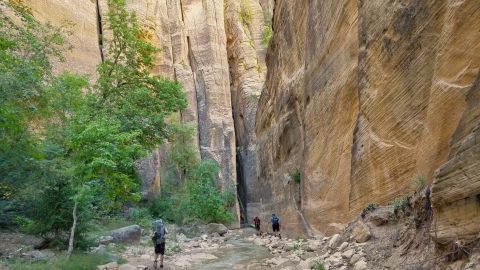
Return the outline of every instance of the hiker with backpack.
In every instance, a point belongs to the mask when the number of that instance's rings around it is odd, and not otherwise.
[[[155,256],[154,267],[157,268],[157,263],[159,255],[160,257],[160,268],[163,268],[163,263],[165,251],[165,240],[167,231],[164,223],[162,219],[160,219],[153,222],[152,223],[153,236],[152,239],[154,246]]]
[[[272,214],[271,222],[272,224],[272,229],[275,236],[277,236],[277,232],[278,234],[278,235],[281,239],[280,231],[280,227],[279,218],[274,214]]]

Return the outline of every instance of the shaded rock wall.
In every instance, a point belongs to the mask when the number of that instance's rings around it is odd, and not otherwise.
[[[236,134],[237,172],[240,205],[242,210],[242,218],[251,222],[254,216],[259,214],[258,208],[261,196],[257,187],[256,170],[256,158],[255,117],[259,97],[264,83],[266,71],[265,58],[266,49],[262,42],[262,35],[265,24],[271,13],[267,2],[262,6],[258,0],[247,0],[241,1],[225,0],[225,18],[227,37],[227,48],[230,71],[233,116]],[[242,9],[251,11],[251,20],[243,23],[240,14]]]
[[[478,119],[476,115],[465,110],[470,89],[479,71],[478,48],[480,37],[476,26],[480,25],[480,1],[362,1],[343,0],[336,1],[276,1],[274,17],[274,37],[267,58],[268,71],[266,85],[260,100],[256,123],[258,180],[263,187],[265,210],[280,213],[285,228],[293,234],[315,232],[333,233],[341,228],[341,224],[359,213],[367,203],[386,203],[394,198],[411,192],[411,183],[416,176],[423,175],[430,184],[434,172],[447,158],[451,149],[449,143],[462,117]],[[287,174],[297,168],[302,172],[301,184],[294,183]],[[458,193],[452,195],[452,201],[472,197]],[[465,219],[476,217],[474,223],[478,225],[478,209],[475,214],[465,215]],[[472,151],[468,160],[480,159],[478,153]],[[465,180],[471,183],[476,187],[477,179]],[[479,229],[472,225],[472,232]],[[452,178],[450,183],[461,179]]]
[[[478,75],[475,84],[466,91],[466,108],[451,141],[451,150],[448,161],[444,164],[435,172],[435,176],[432,187],[432,201],[435,218],[433,236],[441,243],[459,239],[473,240],[477,237],[480,231],[480,75]]]

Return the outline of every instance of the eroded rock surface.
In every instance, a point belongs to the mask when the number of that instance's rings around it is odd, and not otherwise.
[[[293,233],[324,232],[331,234],[339,231],[338,223],[343,223],[357,215],[369,203],[386,203],[394,198],[411,192],[412,181],[417,175],[425,176],[427,184],[432,181],[433,173],[449,156],[458,161],[450,161],[436,178],[437,186],[432,193],[433,201],[438,195],[437,212],[442,216],[440,230],[451,230],[456,211],[462,218],[461,224],[468,228],[464,234],[478,233],[478,205],[472,196],[478,192],[478,173],[474,168],[480,156],[471,143],[468,151],[458,150],[449,141],[459,142],[472,133],[479,118],[473,96],[480,91],[472,87],[479,72],[480,62],[479,55],[480,33],[476,30],[480,24],[480,1],[382,1],[276,1],[273,21],[274,37],[267,55],[267,73],[266,86],[260,99],[256,125],[257,143],[258,177],[264,192],[263,202],[265,214],[275,211],[284,220],[289,220],[282,226]],[[301,181],[298,185],[287,176],[297,168],[301,173]],[[469,170],[466,177],[451,165],[456,162],[458,168],[465,166]],[[464,205],[446,207],[447,202],[459,202],[465,199]],[[470,126],[462,135],[457,135],[459,127]],[[448,188],[456,182],[458,190]],[[443,195],[447,201],[441,202]]]

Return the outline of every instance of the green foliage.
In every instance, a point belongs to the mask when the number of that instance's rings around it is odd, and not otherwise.
[[[51,59],[62,59],[62,51],[66,49],[63,30],[38,23],[31,14],[30,10],[18,1],[10,1],[22,23],[16,23],[4,13],[0,14],[0,105],[0,225],[11,225],[14,220],[26,231],[58,240],[64,244],[72,222],[72,207],[78,202],[78,219],[76,240],[82,240],[88,222],[93,214],[103,214],[118,211],[125,202],[137,202],[140,197],[134,161],[164,141],[169,135],[169,129],[164,118],[186,107],[186,100],[179,83],[157,76],[150,75],[158,49],[143,40],[134,14],[126,11],[124,0],[109,0],[108,22],[112,35],[104,62],[98,66],[98,82],[91,88],[86,78],[67,73],[57,76],[52,75]],[[143,210],[133,216],[134,220],[145,219]],[[0,1],[3,9],[6,4]],[[83,241],[76,241],[79,246]]]
[[[241,22],[246,26],[249,26],[251,23],[253,18],[253,14],[249,3],[248,0],[242,0],[240,7],[239,15],[240,17]]]
[[[198,158],[199,154],[194,142],[195,130],[193,127],[183,124],[171,124],[170,129],[171,134],[170,139],[171,146],[167,162],[169,166],[162,176],[162,191],[160,197],[150,202],[149,207],[151,213],[153,217],[160,217],[178,224],[191,223],[196,221],[211,222],[229,222],[232,218],[229,208],[233,206],[236,200],[235,191],[228,189],[221,192],[215,183],[219,169],[217,164],[211,160],[200,161]]]
[[[20,24],[4,14],[0,13],[0,84],[0,176],[2,189],[0,201],[1,225],[8,226],[15,220],[21,220],[16,216],[29,214],[40,216],[39,206],[35,204],[37,202],[50,209],[48,198],[40,199],[38,195],[53,196],[44,190],[57,188],[70,177],[62,170],[64,160],[55,160],[57,153],[61,151],[47,142],[50,134],[56,133],[50,127],[60,128],[62,120],[58,118],[58,109],[63,108],[65,114],[71,112],[67,107],[76,107],[73,103],[64,103],[69,99],[80,94],[80,89],[86,85],[86,80],[77,76],[66,74],[56,77],[52,75],[50,60],[61,59],[61,51],[66,48],[63,37],[63,30],[52,26],[39,24],[31,15],[30,10],[17,1],[9,1],[9,8],[15,10],[17,18],[21,20]],[[24,223],[24,227],[42,234],[50,227],[56,232],[61,223],[58,219],[63,219],[63,216],[46,224],[40,221],[35,228]],[[68,192],[53,195],[70,201]],[[1,2],[2,8],[7,8],[5,2]],[[50,214],[58,213],[50,210]],[[66,207],[63,211],[69,211]]]
[[[148,208],[144,208],[138,207],[136,208],[134,207],[129,209],[129,214],[128,219],[132,222],[139,225],[145,229],[149,229],[151,225],[153,218]]]
[[[366,215],[367,213],[372,212],[377,208],[377,205],[373,203],[369,203],[363,210],[362,212],[362,216]]]
[[[410,197],[406,196],[403,196],[395,198],[393,200],[389,202],[389,204],[393,209],[395,213],[397,213],[406,209],[409,205]]]
[[[189,169],[194,167],[198,162],[199,152],[198,154],[198,149],[195,145],[193,139],[196,132],[195,128],[193,126],[186,124],[175,124],[170,125],[171,138],[170,136],[171,143],[168,155],[168,161],[176,168],[177,172],[180,176],[187,174]]]
[[[124,0],[109,0],[108,23],[113,36],[109,44],[107,56],[102,64],[98,67],[99,77],[94,91],[85,96],[86,104],[73,114],[67,124],[66,147],[75,163],[74,172],[81,183],[92,183],[103,199],[102,204],[105,209],[118,210],[122,204],[128,201],[135,202],[140,199],[137,175],[135,169],[134,162],[167,138],[167,125],[163,122],[166,116],[182,109],[186,106],[186,100],[179,84],[150,74],[157,49],[147,42],[140,39],[140,30],[134,13],[126,11]]]
[[[227,199],[232,195],[224,195],[215,185],[216,176],[219,170],[218,166],[213,160],[207,160],[199,163],[192,171],[186,184],[187,197],[186,210],[190,217],[195,217],[208,223],[215,222],[227,223],[231,221],[233,217],[228,209],[231,205],[231,200]]]
[[[425,187],[425,177],[422,175],[417,175],[412,181],[411,186],[412,190],[416,193],[420,193]]]
[[[311,269],[318,270],[324,270],[326,269],[322,261],[315,261],[311,268]]]
[[[263,44],[264,48],[268,48],[270,41],[273,36],[273,31],[270,25],[265,25],[262,32],[262,46]]]
[[[301,174],[299,170],[297,169],[295,169],[289,173],[289,175],[291,179],[295,183],[299,184],[301,181]]]
[[[173,243],[169,245],[168,249],[166,249],[166,254],[167,256],[171,256],[177,253],[180,253],[182,250],[181,246],[178,243],[174,242]]]
[[[68,259],[65,257],[60,257],[59,259],[47,262],[33,262],[19,261],[9,264],[9,269],[14,270],[62,270],[66,269],[73,270],[87,270],[96,269],[96,266],[100,265],[105,264],[111,261],[108,254],[85,254],[74,254]]]
[[[141,33],[135,14],[127,11],[125,7],[125,0],[109,0],[109,11],[108,15],[109,27],[112,33],[112,39],[108,48],[108,56],[98,69],[99,75],[97,86],[99,93],[98,107],[105,111],[106,115],[113,115],[122,125],[122,132],[138,132],[139,139],[145,147],[155,147],[166,138],[166,132],[164,120],[165,116],[171,113],[176,112],[186,107],[186,99],[179,83],[165,79],[159,76],[154,76],[149,73],[154,66],[155,55],[158,50],[151,44],[139,38]]]
[[[263,15],[264,15],[264,26],[262,32],[262,45],[265,47],[263,48],[268,48],[270,41],[273,36],[272,21],[272,16],[269,11],[265,11]]]

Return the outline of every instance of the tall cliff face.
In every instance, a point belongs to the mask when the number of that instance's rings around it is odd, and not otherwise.
[[[256,174],[256,149],[255,126],[255,117],[258,101],[265,79],[266,70],[265,59],[266,46],[262,44],[262,36],[265,25],[270,20],[271,8],[270,1],[259,2],[258,0],[225,0],[225,18],[227,37],[227,48],[231,82],[232,106],[236,136],[237,158],[238,165],[237,174],[239,189],[239,199],[244,219],[252,220],[254,216],[259,214],[261,193],[258,192]],[[242,11],[250,14],[252,18],[242,20]]]
[[[405,0],[383,1],[349,0],[296,1],[249,0],[128,0],[128,9],[136,11],[145,37],[160,48],[154,73],[181,81],[190,105],[180,116],[182,121],[198,124],[197,142],[202,158],[214,158],[222,168],[218,184],[225,189],[238,187],[239,204],[232,210],[244,219],[257,215],[266,218],[273,212],[280,214],[283,228],[292,234],[336,232],[368,203],[386,203],[396,197],[409,193],[414,177],[424,176],[429,184],[433,182],[431,197],[435,213],[438,241],[448,241],[457,237],[470,238],[479,232],[480,186],[478,139],[479,121],[479,102],[480,32],[480,2],[457,0]],[[106,0],[74,1],[49,0],[41,1],[26,0],[40,20],[58,25],[72,22],[73,35],[69,39],[75,48],[66,54],[66,63],[55,63],[57,73],[67,68],[85,74],[95,75],[95,67],[101,60],[100,45],[108,42],[108,27],[105,21]],[[166,151],[162,148],[138,163],[146,197],[157,194],[161,185],[160,171]],[[274,36],[267,53],[261,43],[262,29],[272,13]],[[298,169],[302,174],[298,184],[290,175]]]
[[[181,113],[180,117],[183,122],[189,122],[199,126],[196,141],[202,158],[216,160],[221,168],[218,184],[223,189],[231,189],[236,193],[237,185],[237,169],[240,175],[242,199],[242,213],[246,212],[246,189],[255,190],[256,170],[254,122],[257,101],[264,81],[266,69],[264,57],[265,51],[261,43],[265,11],[271,14],[273,6],[273,0],[251,0],[245,1],[221,0],[127,0],[127,8],[136,12],[141,26],[143,36],[161,49],[157,56],[156,66],[152,72],[179,81],[187,94],[188,108]],[[108,6],[106,0],[94,0],[81,2],[54,0],[39,1],[27,0],[37,18],[44,22],[50,22],[55,25],[72,24],[73,35],[68,40],[74,45],[74,49],[66,55],[66,63],[58,63],[54,66],[58,72],[67,69],[94,76],[96,65],[100,62],[108,43],[109,33],[107,18]],[[158,194],[161,184],[160,173],[166,150],[162,149],[153,152],[151,157],[139,161],[138,166],[143,185],[143,193],[146,197]],[[245,4],[252,19],[245,25],[240,18],[240,11]],[[239,204],[233,210],[239,216]]]
[[[357,214],[369,203],[386,203],[392,199],[410,192],[412,180],[417,176],[424,176],[430,184],[434,172],[448,157],[466,162],[473,172],[461,179],[460,166],[445,165],[436,178],[433,188],[432,199],[439,215],[438,226],[452,234],[452,219],[460,201],[467,200],[468,209],[476,211],[461,218],[472,230],[478,232],[478,201],[473,201],[473,194],[478,194],[479,177],[473,165],[480,157],[474,150],[456,150],[453,141],[459,142],[471,137],[478,123],[478,105],[473,102],[477,89],[472,87],[480,66],[479,55],[480,33],[476,30],[480,24],[480,1],[379,1],[322,1],[276,1],[274,17],[274,36],[267,58],[268,71],[266,85],[260,100],[256,126],[257,138],[258,178],[264,188],[266,210],[280,213],[285,218],[284,226],[294,233],[319,232],[333,233],[345,222]],[[468,188],[473,192],[453,192],[445,202],[441,199],[454,183],[462,179],[465,184],[459,189]],[[296,169],[301,170],[301,181],[298,185],[287,175]]]

